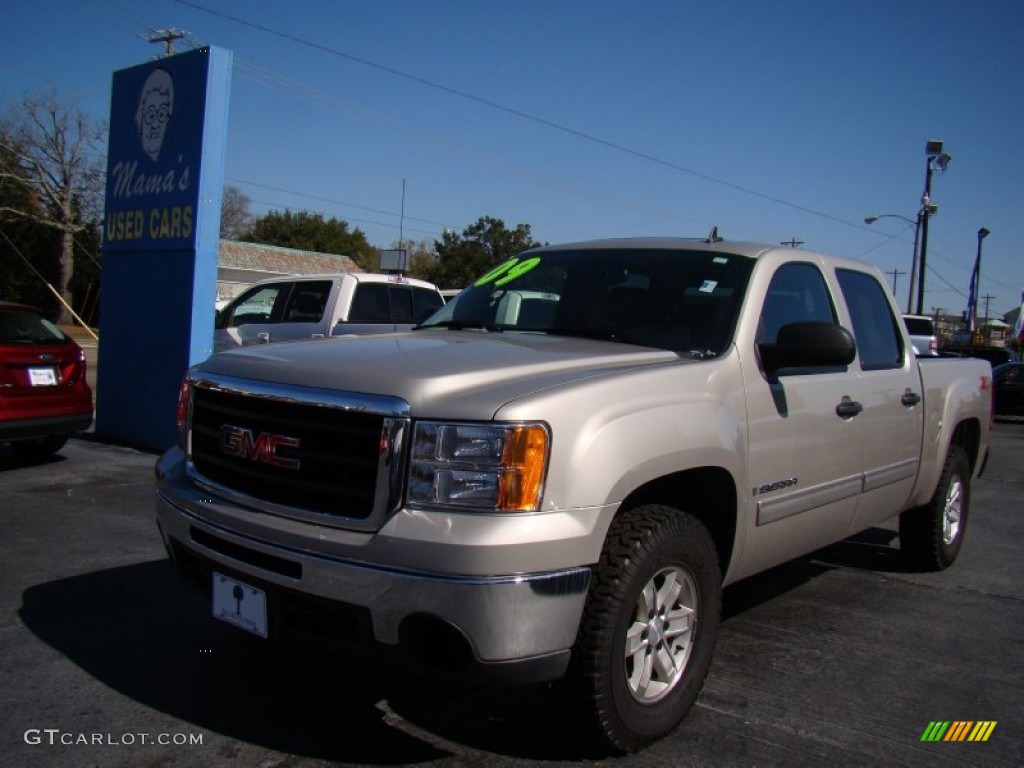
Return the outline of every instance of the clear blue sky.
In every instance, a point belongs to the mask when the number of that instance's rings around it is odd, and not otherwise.
[[[0,64],[0,102],[53,86],[63,95],[78,94],[87,110],[107,120],[111,74],[160,53],[140,37],[151,29],[182,28],[196,41],[234,51],[226,178],[252,198],[255,214],[274,208],[305,209],[348,220],[376,246],[388,248],[399,236],[404,179],[404,235],[417,240],[464,228],[485,215],[530,225],[535,239],[552,243],[606,236],[663,235],[703,236],[716,224],[724,237],[778,243],[796,236],[808,248],[861,258],[889,272],[898,268],[897,299],[905,306],[914,228],[893,217],[865,226],[869,213],[915,217],[924,185],[926,140],[942,139],[953,158],[947,173],[934,176],[932,196],[940,211],[931,221],[924,310],[963,311],[980,227],[992,230],[983,247],[981,296],[990,295],[990,315],[998,316],[1018,306],[1024,283],[1024,4],[1018,0],[816,0],[742,1],[470,0],[6,0]]]

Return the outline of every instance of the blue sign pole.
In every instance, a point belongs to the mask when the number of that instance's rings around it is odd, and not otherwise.
[[[186,369],[211,354],[215,313],[217,261],[232,54],[210,46],[116,72],[113,77],[104,228],[96,430],[99,434],[162,451],[176,440],[175,415],[179,384]]]

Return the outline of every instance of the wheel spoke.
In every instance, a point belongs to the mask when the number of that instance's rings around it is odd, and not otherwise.
[[[657,609],[657,594],[653,579],[643,589],[638,599],[638,618],[641,620],[647,620]]]
[[[666,612],[674,606],[683,588],[683,584],[674,571],[667,575],[664,583],[658,593],[658,609],[665,609]]]
[[[675,677],[681,670],[677,665],[674,657],[664,646],[656,650],[652,656],[654,669],[658,674],[659,680],[667,685],[671,683]]]
[[[644,633],[646,629],[646,623],[636,622],[627,631],[626,640],[625,655],[627,659],[643,652],[647,645],[647,640]]]
[[[666,640],[678,637],[691,632],[693,627],[694,611],[688,608],[681,608],[672,612],[666,616],[667,623],[667,627],[664,632],[664,636]]]

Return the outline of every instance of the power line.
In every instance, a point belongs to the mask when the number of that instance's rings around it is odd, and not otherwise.
[[[860,230],[869,231],[864,225],[850,221],[731,182],[700,172],[665,159],[554,121],[437,82],[426,78],[356,56],[349,53],[219,11],[204,7],[188,0],[173,0],[181,5],[251,28],[305,47],[359,64],[514,116],[685,174],[812,215]]]

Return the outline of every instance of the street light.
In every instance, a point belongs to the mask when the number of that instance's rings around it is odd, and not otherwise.
[[[869,225],[882,218],[897,218],[914,227],[915,231],[907,302],[906,311],[909,315],[912,311],[915,282],[917,273],[918,245],[924,207],[918,213],[915,221],[901,215],[891,214],[870,215],[864,218],[865,223]],[[937,210],[937,205],[928,204],[929,213],[934,214]]]
[[[925,189],[922,198],[922,206],[919,215],[921,219],[921,225],[919,265],[919,273],[916,314],[921,314],[923,307],[925,275],[928,238],[928,224],[930,216],[934,211],[931,201],[931,187],[932,175],[935,170],[945,172],[951,159],[950,155],[943,152],[943,142],[939,140],[929,140],[926,144],[926,172]]]

